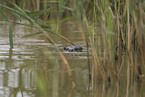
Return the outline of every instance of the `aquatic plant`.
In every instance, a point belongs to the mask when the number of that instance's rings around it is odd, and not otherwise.
[[[143,75],[144,70],[139,68],[144,68],[145,61],[145,45],[144,47],[145,41],[144,42],[145,35],[144,30],[145,22],[144,13],[145,15],[144,8],[144,2],[141,0],[139,2],[127,0],[99,0],[101,1],[96,0],[80,1],[74,0],[74,13],[79,22],[81,27],[80,30],[82,33],[87,49],[89,42],[92,49],[92,54],[91,56],[88,52],[88,57],[92,56],[93,63],[87,63],[89,64],[89,68],[92,68],[91,72],[92,78],[92,88],[96,89],[95,88],[97,79],[102,79],[106,88],[104,88],[105,90],[108,86],[108,82],[110,84],[114,82],[115,79],[119,80],[120,78],[121,73],[126,73],[127,82],[126,80],[127,87],[126,92],[126,97],[130,97],[129,96],[130,79],[131,75],[134,77],[131,73],[132,71],[137,76],[136,79],[138,80],[142,80],[144,75],[144,73]],[[125,55],[126,57],[126,62],[123,56]],[[141,55],[140,58],[137,58],[138,55]],[[127,64],[128,65],[123,65],[123,64]],[[88,60],[90,59],[89,57]]]
[[[73,80],[72,75],[69,64],[66,59],[64,55],[61,53],[53,40],[49,35],[50,33],[60,37],[67,41],[68,42],[73,45],[76,45],[70,41],[70,40],[58,33],[53,32],[50,30],[51,28],[50,26],[46,26],[44,25],[44,21],[42,21],[37,17],[39,16],[45,13],[45,14],[50,12],[50,8],[44,10],[38,11],[34,11],[36,12],[32,11],[32,12],[25,9],[23,9],[23,0],[21,2],[21,5],[18,5],[14,3],[10,3],[12,7],[7,6],[2,4],[0,4],[0,7],[3,8],[2,10],[1,8],[1,14],[4,18],[4,20],[1,19],[0,21],[3,21],[17,24],[22,25],[29,27],[35,28],[39,30],[39,32],[27,35],[28,36],[22,36],[24,37],[28,37],[40,34],[44,35],[47,39],[56,49],[62,60],[63,61],[69,76],[72,82],[72,87],[76,86],[75,85],[74,81]],[[5,14],[4,14],[3,9],[5,9],[6,10],[12,14],[10,15],[13,15],[19,20],[21,21],[19,22],[8,21],[8,20]],[[13,48],[12,35],[12,26],[10,23],[9,31],[10,35],[9,40],[10,38],[10,48]],[[23,23],[22,21],[23,19],[27,20],[31,24]],[[42,84],[40,84],[40,87],[43,87]],[[41,79],[40,82],[41,83]]]
[[[39,29],[41,32],[34,33],[24,37],[32,36],[38,34],[42,34],[47,37],[50,43],[51,43],[55,46],[66,66],[70,77],[73,82],[72,73],[68,71],[72,68],[70,68],[66,59],[57,48],[55,44],[47,32],[54,34],[61,37],[69,42],[73,45],[75,45],[65,37],[58,33],[54,33],[50,30],[51,26],[46,26],[47,19],[53,15],[58,24],[56,28],[55,27],[56,32],[59,32],[59,28],[62,22],[71,18],[74,18],[78,23],[78,27],[82,35],[83,40],[87,51],[87,58],[89,75],[88,79],[91,83],[92,93],[93,97],[105,95],[107,89],[112,85],[116,90],[113,94],[117,96],[122,96],[120,91],[124,91],[123,96],[132,97],[133,94],[128,93],[131,89],[131,84],[134,82],[130,79],[135,79],[140,83],[144,81],[145,57],[145,35],[144,31],[145,25],[145,1],[143,0],[135,1],[137,0],[77,0],[71,0],[73,1],[61,0],[55,1],[55,5],[52,1],[47,2],[51,5],[47,8],[47,4],[43,2],[44,6],[45,6],[44,10],[40,10],[40,4],[33,3],[32,11],[25,10],[23,4],[23,0],[21,0],[20,5],[12,4],[14,8],[13,8],[0,4],[0,6],[6,9],[12,13],[16,17],[22,22],[22,17],[27,20],[33,24],[26,24],[9,21],[6,15],[4,14],[3,9],[0,9],[1,16],[8,22],[20,24]],[[97,84],[100,80],[103,81],[102,91],[102,95],[100,95],[100,92],[94,93],[97,89],[98,84]],[[68,10],[73,16],[65,17]],[[39,80],[42,86],[45,86],[42,80]],[[124,84],[126,85],[125,89],[119,84]],[[89,48],[92,48],[92,55],[89,51]],[[103,97],[113,97],[109,94]],[[40,86],[40,89],[44,91],[45,88]],[[44,21],[40,20],[41,15],[43,17]],[[142,90],[140,96],[144,94]]]

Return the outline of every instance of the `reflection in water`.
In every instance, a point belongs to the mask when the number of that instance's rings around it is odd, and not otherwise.
[[[62,97],[71,96],[71,95],[76,97],[82,94],[77,91],[87,91],[87,84],[88,80],[87,72],[86,59],[86,55],[85,53],[75,54],[71,54],[63,52],[67,57],[68,61],[70,61],[70,63],[73,75],[76,84],[76,88],[74,91],[71,86],[71,82],[67,74],[66,68],[65,68],[63,64],[64,64],[61,60],[53,46],[49,43],[45,42],[45,40],[38,37],[34,38],[20,38],[24,35],[25,35],[24,31],[29,31],[25,29],[28,29],[26,28],[14,26],[16,27],[13,28],[17,28],[16,32],[14,32],[14,47],[13,49],[9,49],[8,35],[8,30],[4,28],[8,26],[4,23],[4,27],[2,25],[0,29],[2,30],[0,33],[1,34],[0,39],[0,85],[1,89],[0,90],[0,97],[7,97],[11,96],[18,97],[40,97],[40,95],[43,95],[43,97],[57,97],[61,95]],[[60,41],[57,41],[58,44],[56,44],[62,52],[63,48],[63,47]],[[43,93],[40,89],[44,90]],[[41,84],[41,79],[43,79]],[[80,41],[79,39],[78,44]],[[44,92],[45,91],[46,88],[46,92]],[[28,34],[27,32],[25,33]]]
[[[84,46],[79,32],[73,31],[75,28],[69,30],[64,27],[64,35],[70,39],[76,44],[83,47],[83,52],[78,53],[68,52],[63,52],[63,46],[69,46],[69,44],[60,39],[60,40],[56,39],[56,44],[65,56],[68,61],[73,75],[72,74],[76,87],[72,88],[70,79],[67,72],[66,68],[64,64],[58,55],[55,49],[51,44],[46,42],[43,36],[38,36],[27,38],[20,38],[24,35],[30,33],[28,29],[21,26],[15,26],[16,29],[14,35],[14,48],[9,50],[9,47],[7,26],[8,25],[4,24],[0,26],[0,84],[0,97],[92,97],[112,97],[113,94],[116,97],[124,97],[126,93],[127,71],[120,72],[117,66],[120,66],[121,68],[126,70],[126,59],[125,55],[121,56],[122,64],[120,62],[116,62],[116,70],[121,74],[114,77],[110,76],[109,78],[110,82],[109,84],[103,81],[102,81],[101,77],[97,76],[93,77],[93,81],[88,79],[90,75],[88,71],[86,50]],[[140,86],[133,76],[132,72],[131,74],[133,79],[129,85],[129,90],[132,94],[130,97],[141,97],[145,95],[143,92],[144,88],[144,84],[140,81]],[[89,86],[89,80],[91,85],[94,80],[95,84]],[[92,70],[94,74],[95,73],[99,75],[97,71],[96,72]],[[70,30],[72,31],[70,36]],[[88,49],[91,51],[91,48]]]
[[[6,55],[10,56],[7,59],[5,56],[5,61],[3,58],[0,62],[0,68],[1,66],[0,70],[1,74],[0,72],[0,97],[22,97],[22,94],[24,94],[24,96],[23,97],[35,97],[33,93],[33,91],[36,91],[36,87],[34,83],[35,82],[34,79],[34,71],[32,71],[32,70],[25,67],[22,67],[22,63],[24,62],[15,62],[17,61],[13,59],[14,54],[13,53],[13,49],[9,49],[9,51]]]
[[[10,68],[12,64],[12,59],[13,51],[11,47],[9,50],[9,64]]]

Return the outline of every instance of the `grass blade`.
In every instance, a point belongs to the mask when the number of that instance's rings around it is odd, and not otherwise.
[[[6,16],[2,10],[1,8],[0,10],[0,14],[7,20],[8,20]]]
[[[20,6],[23,10],[23,2],[25,1],[21,0],[20,5]]]

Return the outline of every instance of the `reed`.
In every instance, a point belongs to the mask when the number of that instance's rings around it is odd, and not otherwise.
[[[35,13],[34,14],[33,16],[29,15],[32,14],[33,14],[33,11],[32,13],[30,13],[27,11],[23,9],[17,5],[13,3],[10,4],[12,4],[14,8],[13,8],[0,4],[0,6],[4,8],[14,15],[15,16],[17,17],[20,16],[29,21],[33,26],[21,23],[13,22],[10,23],[14,23],[22,25],[27,25],[27,26],[39,29],[40,33],[39,31],[39,33],[31,34],[33,35],[27,35],[30,36],[35,35],[41,33],[40,32],[47,38],[47,39],[56,49],[59,53],[59,54],[62,59],[62,62],[63,60],[65,66],[68,73],[68,75],[70,78],[72,82],[72,89],[75,85],[75,83],[74,83],[72,75],[69,64],[63,54],[61,53],[51,37],[50,37],[48,33],[53,33],[53,34],[58,36],[69,42],[73,45],[74,45],[72,42],[65,37],[59,34],[60,33],[55,33],[51,31],[50,31],[46,29],[51,27],[47,27],[42,25],[38,22],[40,20],[34,16],[35,14],[36,15],[37,17],[39,13],[39,15],[42,14],[46,13],[44,12],[45,10],[34,12]],[[11,24],[10,26],[10,40],[11,44],[10,42],[11,47],[13,47],[11,38],[12,38],[11,32],[12,34]],[[23,19],[19,18],[17,18],[21,20]],[[7,21],[6,20],[4,21],[9,22],[11,21]],[[43,85],[39,86],[42,87],[42,86]],[[48,12],[48,9],[47,10]],[[41,83],[41,80],[40,81]]]
[[[40,10],[39,0],[37,0],[37,4],[36,6],[33,0],[33,5],[37,7],[37,11],[29,12],[23,9],[25,4],[24,0],[23,1],[23,5],[21,1],[21,7],[14,4],[13,5],[16,9],[0,4],[0,6],[6,9],[12,13],[16,17],[20,20],[22,16],[26,20],[35,25],[28,25],[28,26],[39,29],[41,31],[27,36],[26,37],[32,36],[38,34],[42,34],[47,37],[50,43],[52,43],[56,48],[65,64],[65,66],[72,81],[73,86],[74,84],[71,71],[70,70],[69,64],[63,55],[58,49],[53,41],[49,35],[48,32],[56,35],[64,39],[68,42],[74,45],[70,40],[58,33],[62,22],[69,19],[73,17],[78,22],[80,31],[86,48],[87,48],[87,54],[89,77],[89,81],[91,78],[92,86],[92,92],[94,92],[97,87],[97,82],[102,79],[103,83],[102,95],[112,84],[118,90],[114,93],[117,97],[122,94],[118,91],[121,89],[125,94],[122,96],[131,97],[131,94],[129,94],[130,88],[132,81],[131,79],[136,79],[140,81],[144,78],[145,60],[145,32],[144,34],[145,21],[144,14],[145,16],[144,7],[145,2],[142,0],[137,1],[135,0],[78,0],[74,0],[69,2],[65,0],[60,0],[55,2],[49,1],[50,9]],[[56,29],[56,33],[50,31],[51,27],[42,26],[44,25],[48,17],[48,14],[55,15],[55,18],[58,23]],[[41,22],[37,17],[44,14],[47,14],[42,24],[39,22]],[[72,11],[72,17],[64,17],[66,10]],[[5,21],[9,22],[5,14],[0,10],[1,15],[5,18]],[[119,85],[120,83],[126,85],[126,89]],[[92,47],[91,55],[88,49]],[[121,75],[124,75],[123,79],[120,79]],[[97,94],[93,93],[93,96],[96,97]],[[26,24],[20,23],[22,26]],[[107,97],[113,97],[108,95]],[[57,11],[58,13],[53,14]],[[45,9],[46,7],[48,5],[45,5]]]
[[[135,75],[139,76],[140,81],[144,75],[143,73],[142,75],[143,70],[137,68],[140,67],[144,67],[144,60],[145,54],[144,40],[145,36],[144,29],[145,22],[144,24],[145,19],[142,14],[145,14],[144,10],[143,1],[138,2],[138,3],[134,0],[133,1],[127,0],[120,1],[122,0],[114,1],[110,0],[106,1],[107,0],[97,1],[95,0],[83,2],[75,0],[74,1],[75,15],[79,23],[81,24],[83,30],[79,30],[84,33],[81,36],[88,35],[84,37],[89,37],[89,42],[92,49],[92,53],[93,61],[92,66],[91,64],[93,74],[92,78],[93,82],[92,83],[92,87],[95,86],[95,77],[96,75],[98,79],[100,75],[103,81],[104,81],[105,87],[109,87],[107,85],[108,82],[111,83],[115,81],[113,79],[117,78],[119,81],[119,77],[124,68],[126,68],[127,84],[126,97],[129,97],[129,88],[131,80],[130,78],[131,74],[130,70],[135,73]],[[122,56],[124,52],[126,57],[127,55],[127,68],[124,64],[125,60],[123,62]],[[134,57],[135,52],[142,54],[140,55],[139,59]],[[140,61],[139,64],[135,62]],[[87,29],[83,29],[84,27]],[[84,41],[86,42],[85,38]]]
[[[10,48],[13,48],[13,37],[12,28],[12,24],[10,24],[9,27],[9,36]]]

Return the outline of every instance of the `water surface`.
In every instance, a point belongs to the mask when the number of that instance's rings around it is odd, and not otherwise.
[[[88,94],[87,89],[88,85],[88,75],[86,51],[82,40],[80,36],[81,36],[80,32],[76,29],[66,30],[66,28],[61,30],[66,32],[62,33],[76,44],[76,45],[81,46],[84,48],[83,52],[78,53],[74,53],[64,52],[63,49],[64,46],[69,46],[71,45],[62,39],[55,36],[53,36],[53,38],[56,44],[60,50],[66,57],[70,65],[72,74],[73,74],[73,78],[76,86],[74,90],[72,92],[72,88],[71,81],[64,64],[53,45],[48,42],[44,36],[40,35],[25,38],[21,38],[24,36],[35,32],[35,30],[30,30],[26,27],[18,25],[13,25],[13,34],[14,48],[10,50],[9,41],[9,36],[8,34],[9,24],[5,23],[1,23],[0,30],[0,97],[43,97],[47,95],[50,95],[46,97],[67,97],[67,95],[71,95],[72,93],[72,97],[79,97],[80,95],[84,95]],[[39,89],[40,87],[45,89],[48,90],[47,93],[41,94],[42,93]],[[64,33],[69,33],[68,35]],[[69,21],[68,24],[66,25],[69,25]],[[70,36],[71,33],[71,38]]]
[[[89,81],[90,75],[89,77],[88,64],[87,55],[83,40],[77,26],[74,21],[68,21],[63,24],[61,29],[59,33],[60,33],[69,39],[78,46],[83,47],[83,52],[64,52],[62,47],[70,46],[70,44],[57,36],[51,35],[52,38],[55,42],[60,51],[64,54],[69,64],[72,73],[72,77],[76,86],[72,89],[72,83],[71,79],[68,75],[66,66],[60,57],[53,45],[48,42],[44,35],[37,35],[29,37],[21,38],[24,36],[38,31],[34,29],[29,29],[23,26],[13,24],[13,34],[14,48],[10,50],[9,41],[9,36],[8,34],[9,24],[5,23],[0,23],[0,97],[125,97],[128,93],[129,97],[144,97],[145,93],[144,82],[144,78],[141,83],[135,78],[137,77],[132,76],[129,85],[129,89],[127,89],[127,65],[126,61],[125,61],[127,57],[123,53],[121,57],[120,55],[121,60],[121,64],[117,63],[120,67],[123,72],[120,72],[119,79],[116,78],[115,74],[111,76],[112,78],[110,82],[106,84],[100,77],[94,75],[93,84],[91,79]],[[89,48],[89,52],[91,55],[91,48]],[[96,75],[97,75],[98,71],[95,71]],[[131,75],[135,75],[132,72]],[[89,84],[92,83],[93,85]]]

